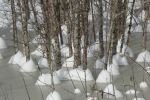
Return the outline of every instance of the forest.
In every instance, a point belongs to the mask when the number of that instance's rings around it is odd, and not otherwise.
[[[0,100],[150,100],[150,57],[150,14],[150,0],[0,0]]]

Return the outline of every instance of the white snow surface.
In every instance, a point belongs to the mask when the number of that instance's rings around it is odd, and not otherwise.
[[[31,55],[35,55],[39,57],[43,57],[44,56],[43,53],[43,49],[41,45],[39,45],[31,54]]]
[[[0,49],[4,49],[8,47],[7,46],[4,39],[1,37],[0,38]]]
[[[66,59],[62,65],[64,67],[69,67],[73,68],[74,64],[74,56],[71,57]]]
[[[146,51],[141,52],[138,56],[136,60],[136,62],[150,62],[150,52],[148,50],[144,50]]]
[[[109,84],[110,85],[106,86],[106,89],[105,87],[104,92],[109,93],[109,94],[106,94],[106,97],[109,98],[114,98],[114,96],[111,96],[114,95],[117,97],[115,98],[119,98],[123,97],[123,94],[118,90],[117,89],[113,84]],[[113,95],[109,95],[111,94],[112,94]]]
[[[98,76],[97,80],[95,81],[98,83],[110,83],[112,81],[110,72],[109,72],[106,70],[102,70]]]
[[[130,57],[134,57],[134,55],[131,49],[131,47],[130,49],[127,45],[123,44],[122,53],[121,51],[122,54],[126,54]],[[117,53],[120,53],[121,42],[119,39],[117,46]]]
[[[98,69],[102,69],[105,65],[105,57],[104,57],[101,59],[98,58],[95,63],[95,68]]]
[[[19,63],[18,64],[19,66],[23,66],[26,62],[27,60],[26,56],[25,56],[21,58]]]
[[[69,57],[69,47],[65,45],[62,45],[61,48],[61,55],[64,57]]]
[[[128,61],[125,55],[117,53],[117,54],[113,56],[113,64],[120,65],[128,65]]]
[[[39,67],[42,68],[48,68],[48,63],[47,58],[40,58],[38,62]]]
[[[141,89],[143,90],[148,88],[148,84],[144,81],[143,81],[139,84]]]
[[[40,75],[36,83],[34,84],[39,85],[52,85],[52,79],[51,74],[44,74]],[[58,77],[54,71],[53,76],[53,80],[54,84],[60,84],[61,83]]]
[[[146,100],[143,98],[134,98],[131,100]]]
[[[118,65],[112,64],[111,64],[107,66],[107,71],[111,73],[111,75],[119,75],[120,74]]]
[[[37,64],[36,66],[32,59],[31,57],[30,60],[26,62],[21,66],[20,67],[20,71],[23,72],[33,72],[37,71]]]
[[[126,93],[128,95],[133,95],[136,94],[134,93],[139,94],[139,91],[137,89],[136,91],[133,89],[129,89],[131,90],[127,90]]]
[[[19,64],[21,60],[24,56],[22,52],[20,51],[19,51],[11,57],[8,63],[11,64]]]
[[[77,68],[69,70],[69,72],[67,76],[67,79],[69,79],[81,81],[85,81],[85,73],[86,75],[86,81],[93,81],[94,79],[90,70],[88,68],[85,72],[82,68]]]
[[[81,90],[79,88],[75,88],[77,89],[74,89],[74,93],[77,94],[81,94]]]
[[[62,100],[61,95],[56,91],[51,92],[47,97],[46,100]]]

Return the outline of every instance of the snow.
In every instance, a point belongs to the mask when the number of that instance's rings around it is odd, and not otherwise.
[[[61,95],[56,91],[51,92],[47,97],[46,100],[62,100],[61,97]]]
[[[61,26],[62,34],[62,36],[64,44],[67,44],[68,42],[68,31],[67,24],[66,26],[65,24]],[[59,36],[59,38],[60,38],[60,37]]]
[[[86,75],[86,81],[93,81],[94,79],[90,70],[88,68],[85,72],[82,68],[74,68],[76,69],[71,69],[68,74],[67,77],[67,79],[69,79],[81,81],[85,81],[85,73]]]
[[[134,98],[131,100],[146,100],[143,98]]]
[[[118,65],[112,64],[110,64],[109,66],[108,64],[107,71],[111,73],[111,75],[119,75],[120,74]]]
[[[89,47],[89,50],[95,51],[99,51],[100,50],[99,43],[97,40],[96,42]]]
[[[20,66],[22,66],[26,63],[27,59],[25,55],[23,58],[21,58],[19,63],[17,64]]]
[[[0,49],[4,49],[8,47],[7,46],[4,39],[1,37],[0,38]]]
[[[138,55],[138,56],[136,60],[136,62],[150,62],[150,52],[146,50],[142,52]]]
[[[43,49],[41,45],[40,45],[35,49],[36,50],[32,52],[31,55],[35,55],[41,57],[45,56],[43,54]]]
[[[11,64],[19,64],[21,60],[24,56],[22,52],[20,51],[19,51],[11,57],[8,63]]]
[[[69,67],[73,68],[74,64],[74,56],[71,57],[66,59],[62,65],[64,67]]]
[[[52,79],[51,74],[44,74],[40,75],[36,83],[34,84],[39,85],[52,85]],[[60,84],[61,83],[57,75],[55,74],[57,73],[53,73],[53,80],[54,84]]]
[[[101,59],[98,58],[96,61],[95,66],[96,69],[100,69],[104,68],[105,64],[105,57],[104,57]]]
[[[113,56],[113,64],[120,65],[128,65],[128,61],[125,55],[117,53],[117,54]]]
[[[61,54],[62,56],[67,58],[68,56],[69,58],[69,47],[65,45],[62,45],[61,48]]]
[[[57,69],[56,73],[60,81],[61,80],[66,80],[67,78],[68,71],[67,68],[62,68],[58,70]]]
[[[81,90],[78,88],[77,87],[74,91],[75,94],[81,94]]]
[[[123,94],[120,91],[116,89],[116,87],[113,84],[109,84],[108,86],[106,86],[106,88],[104,90],[105,93],[106,93],[107,98],[113,98],[115,96],[116,98],[120,98],[123,97]],[[109,93],[108,95],[107,93]],[[114,95],[114,96],[111,96]],[[110,95],[111,94],[111,95]]]
[[[98,100],[97,97],[87,97],[87,100]]]
[[[129,89],[131,90],[127,90],[126,93],[128,95],[133,95],[136,94],[134,93],[139,94],[139,91],[136,90],[136,91],[133,89]]]
[[[121,53],[124,54],[124,53],[128,55],[130,56],[128,57],[134,57],[134,55],[131,49],[131,47],[130,49],[127,45],[123,44],[122,52]],[[119,39],[117,46],[117,53],[120,53],[120,49],[121,45],[121,41]]]
[[[140,88],[143,90],[148,88],[148,84],[144,81],[140,83]]]
[[[39,67],[42,68],[48,68],[48,62],[46,58],[40,58],[40,60],[38,62]]]
[[[21,66],[20,67],[20,71],[23,72],[33,72],[37,71],[37,67],[33,61],[31,57],[30,60],[26,62]]]
[[[98,83],[110,83],[112,81],[110,72],[109,72],[106,70],[102,70],[98,76],[97,80],[95,81]]]

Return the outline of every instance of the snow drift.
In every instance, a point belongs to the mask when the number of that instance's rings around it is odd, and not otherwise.
[[[52,78],[51,74],[44,74],[40,75],[36,83],[34,84],[39,85],[52,85]],[[57,75],[54,73],[53,76],[53,80],[54,84],[60,84],[61,83]]]
[[[142,52],[138,55],[138,56],[136,60],[136,62],[150,62],[150,52],[146,50]]]
[[[110,83],[112,81],[110,72],[109,72],[106,70],[102,70],[98,76],[97,80],[95,81],[98,83]]]
[[[69,79],[81,81],[85,81],[85,73],[86,75],[86,81],[93,81],[94,79],[90,70],[88,68],[85,72],[83,69],[79,68],[74,68],[76,69],[71,69],[68,74],[67,77],[67,79]],[[69,74],[70,74],[70,75],[69,76]]]
[[[62,100],[60,94],[56,91],[51,92],[47,97],[46,100]]]
[[[19,64],[21,60],[24,56],[22,52],[20,51],[19,51],[11,57],[8,63],[11,64]]]
[[[114,96],[117,98],[120,98],[123,97],[123,94],[119,90],[117,90],[117,88],[113,84],[109,84],[108,86],[106,86],[106,88],[104,90],[105,93],[106,93],[106,96],[107,98],[114,98]],[[108,95],[107,93],[109,93]],[[113,97],[112,95],[114,95]],[[111,95],[110,95],[111,94]]]
[[[32,59],[31,57],[30,60],[26,62],[21,66],[20,67],[20,71],[23,72],[33,72],[37,71],[37,64],[36,66]]]

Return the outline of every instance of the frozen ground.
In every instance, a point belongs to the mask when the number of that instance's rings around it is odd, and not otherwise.
[[[50,92],[51,90],[51,86],[42,86],[40,87],[36,85],[35,84],[40,74],[40,72],[28,73],[20,73],[17,65],[14,65],[8,64],[8,62],[13,53],[13,49],[14,48],[10,47],[8,49],[2,50],[1,51],[3,55],[4,59],[0,60],[0,100],[29,100],[28,96],[29,98],[30,96],[30,100],[46,100],[46,98]],[[114,78],[113,84],[114,83],[117,89],[123,93],[124,97],[116,100],[132,100],[134,97],[134,95],[126,95],[126,91],[133,88],[130,85],[132,84],[130,80],[132,80],[132,77],[131,77],[133,73],[131,69],[133,68],[136,82],[136,88],[139,92],[140,93],[136,96],[140,98],[145,98],[145,100],[149,100],[150,98],[150,89],[144,90],[145,91],[140,90],[139,85],[143,80],[143,74],[144,72],[141,67],[136,64],[130,60],[128,58],[129,62],[129,66],[120,66],[120,75],[116,77],[112,77]],[[76,88],[78,88],[81,90],[81,94],[74,94],[74,88],[71,82],[72,81],[62,81],[60,85],[56,85],[56,89],[60,94],[62,98],[62,100],[85,100],[85,95],[83,87],[84,83],[85,82],[74,81]],[[134,52],[136,58],[138,56],[136,55],[142,51],[141,42],[140,42],[142,34],[138,33],[133,33],[130,45]],[[95,79],[96,79],[100,71],[101,70],[94,70],[93,66],[96,59],[96,57],[92,57],[94,58],[89,58],[89,63],[88,65],[92,72]],[[93,84],[96,82],[92,81],[87,83],[88,91],[89,89],[88,93],[92,93],[91,89]],[[150,84],[150,76],[148,76],[145,72],[144,76],[146,83],[147,81],[148,87]],[[98,89],[103,89],[105,88],[107,84],[97,84]],[[148,50],[150,50],[149,39],[149,33],[148,36]],[[104,95],[104,96],[103,100],[110,100]],[[43,72],[47,72],[47,69],[44,69]],[[96,96],[96,93],[93,93],[92,96]],[[100,94],[99,95],[100,100],[102,98]],[[26,88],[28,90],[28,94],[26,90]]]

